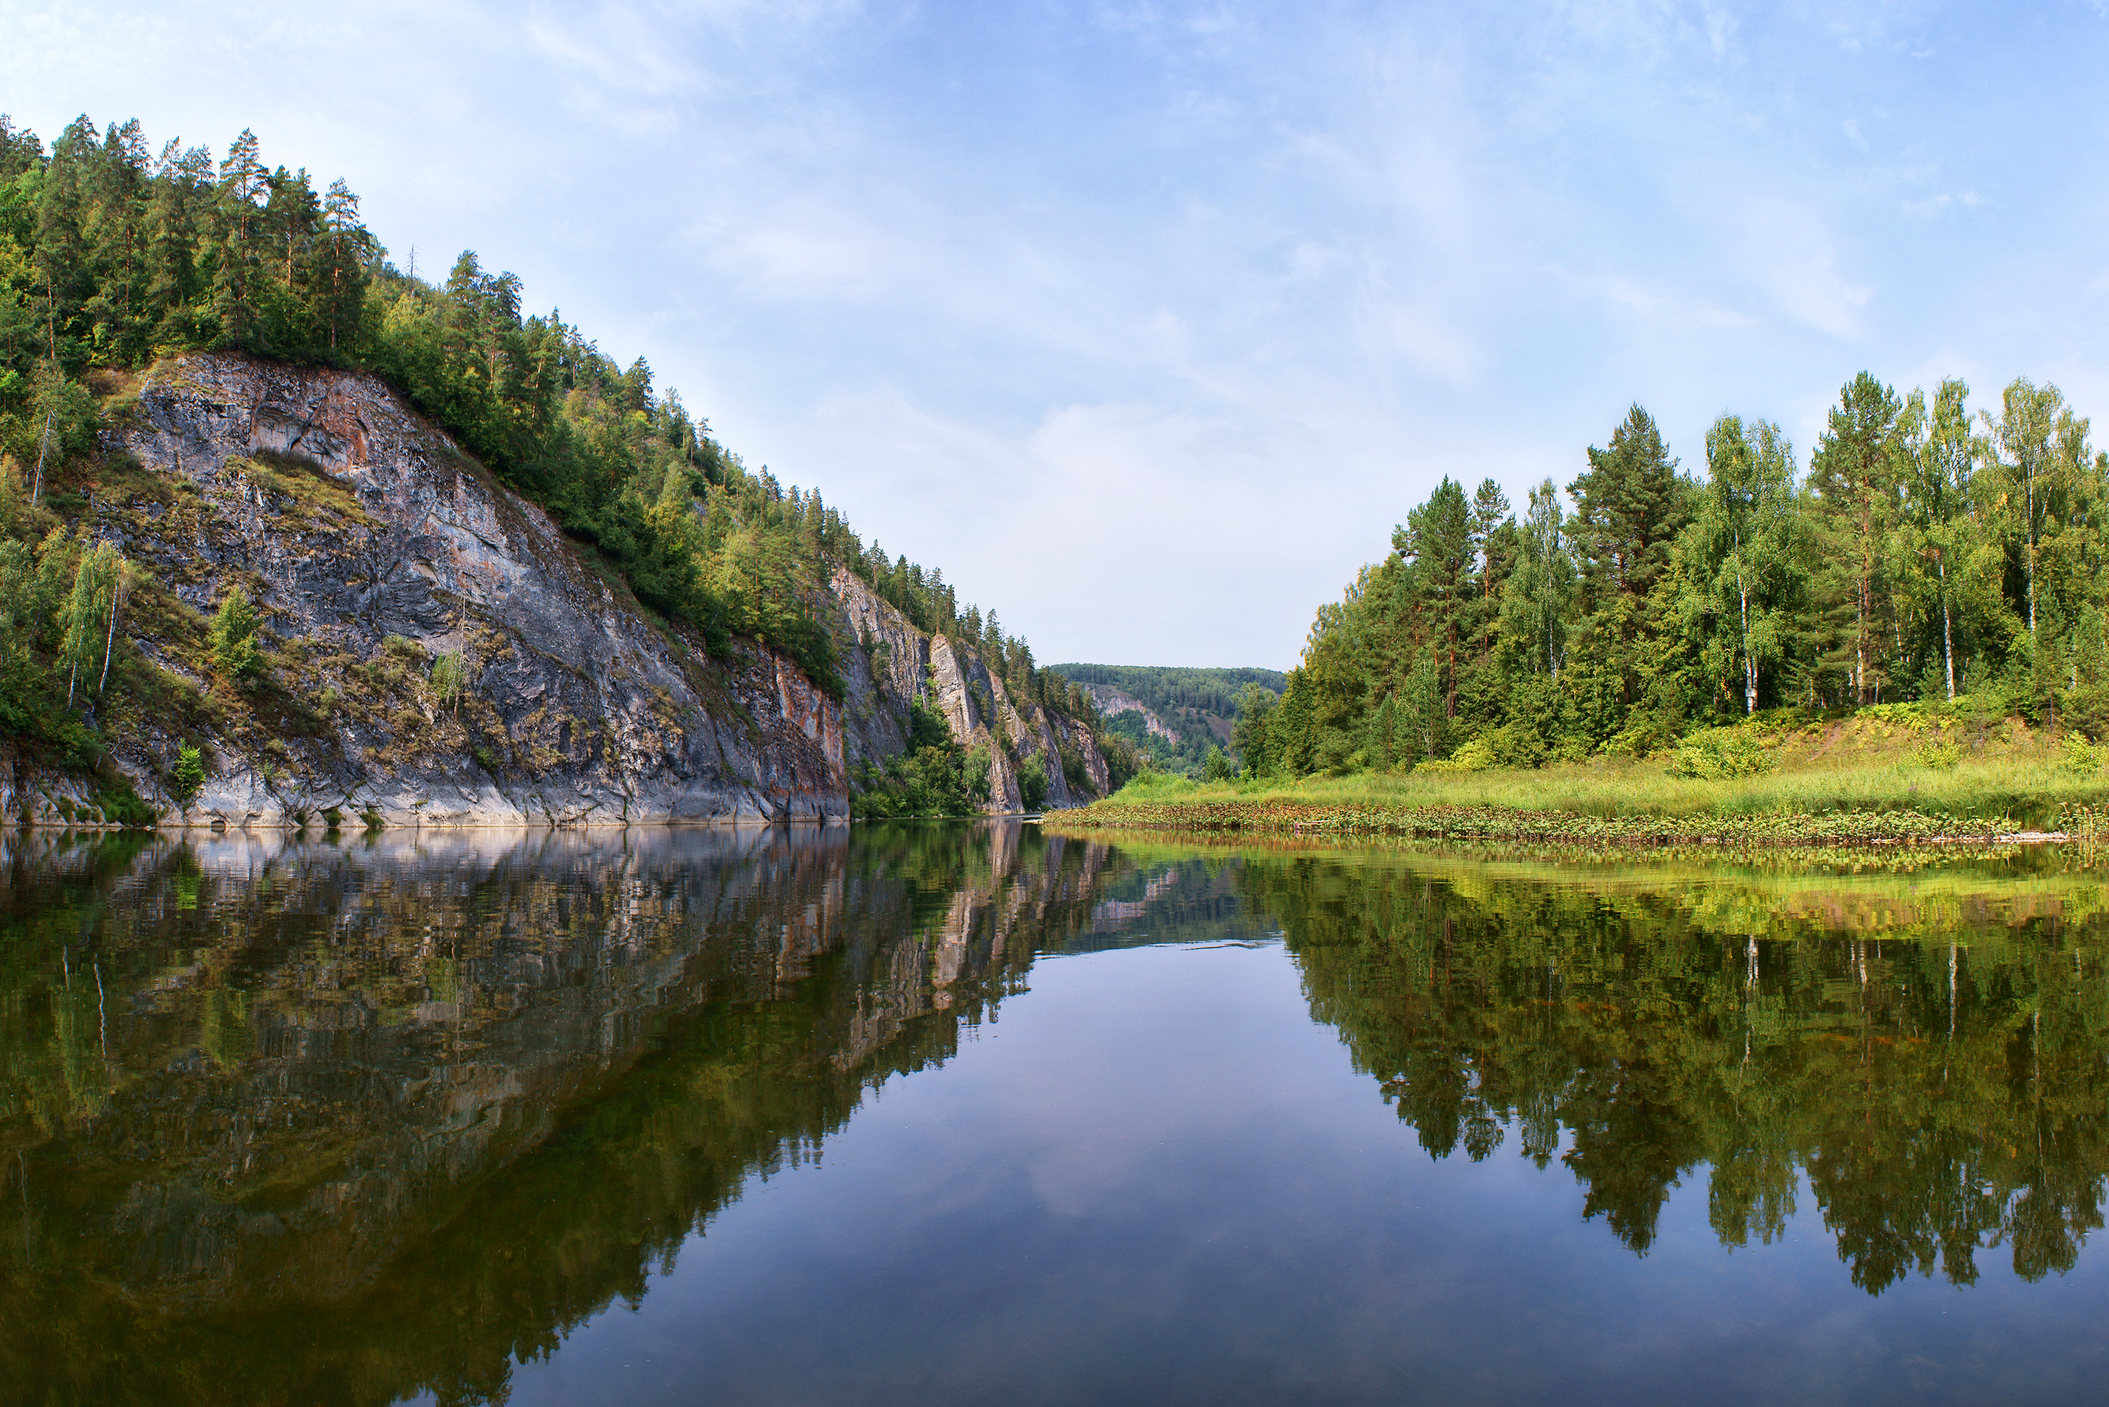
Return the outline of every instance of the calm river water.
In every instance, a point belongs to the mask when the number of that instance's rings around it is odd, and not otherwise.
[[[1399,850],[1086,843],[993,823],[852,828],[163,840],[0,835],[0,1400],[28,1403],[358,1403],[1777,1402],[2100,1401],[2109,1346],[2109,1263],[2098,1240],[2109,1155],[2109,874],[2056,851],[1919,868],[1561,864]]]

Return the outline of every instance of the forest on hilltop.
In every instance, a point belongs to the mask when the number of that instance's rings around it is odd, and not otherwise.
[[[1056,673],[1094,693],[1108,732],[1126,742],[1139,758],[1158,768],[1198,777],[1207,775],[1212,751],[1224,759],[1215,766],[1237,768],[1243,761],[1227,746],[1245,688],[1256,688],[1265,696],[1278,697],[1287,679],[1281,672],[1259,668],[1213,669],[1068,663],[1054,666]],[[1139,711],[1115,708],[1104,694],[1115,689],[1144,706],[1168,730],[1178,735],[1176,743],[1152,732]]]
[[[863,541],[820,495],[747,468],[672,391],[659,391],[643,357],[622,366],[557,313],[525,314],[521,281],[465,251],[437,284],[398,269],[359,218],[359,199],[339,180],[320,193],[307,171],[266,166],[256,136],[245,130],[216,164],[210,150],[170,141],[155,155],[136,120],[99,131],[84,115],[50,146],[0,115],[0,732],[58,743],[77,759],[94,753],[94,738],[73,707],[81,674],[107,673],[126,564],[64,514],[81,506],[54,489],[66,466],[95,456],[106,378],[190,349],[231,349],[264,358],[372,371],[391,383],[515,491],[546,508],[570,536],[620,575],[644,606],[695,625],[715,652],[740,635],[784,650],[821,687],[841,696],[836,642],[816,613],[832,569],[847,566],[920,628],[972,644],[1018,697],[1094,722],[1089,696],[1034,663],[1029,646],[957,596],[942,575]]]
[[[2089,426],[2055,386],[2014,379],[1995,408],[1972,414],[1963,380],[1903,394],[1864,371],[1845,385],[1804,471],[1778,425],[1724,414],[1706,432],[1703,475],[1682,473],[1651,416],[1636,404],[1563,493],[1549,477],[1531,491],[1520,516],[1491,478],[1471,490],[1448,477],[1393,530],[1391,554],[1360,572],[1340,600],[1321,606],[1278,704],[1253,694],[1238,719],[1237,745],[1249,771],[1280,776],[1426,766],[1532,766],[1599,753],[1647,755],[1696,730],[1769,713],[1814,717],[1894,702],[1946,707],[1967,696],[1977,713],[2018,714],[2096,734],[2109,726],[2103,671],[2109,660],[2109,457],[2090,448]]]

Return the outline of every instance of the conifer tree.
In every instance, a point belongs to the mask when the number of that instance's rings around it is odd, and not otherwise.
[[[268,174],[260,159],[260,145],[254,133],[244,128],[221,165],[218,191],[220,230],[214,274],[214,306],[223,336],[234,346],[248,346],[256,334],[255,290],[263,262],[258,237],[262,202],[267,192]]]
[[[1821,548],[1822,566],[1815,585],[1827,645],[1826,660],[1845,675],[1847,694],[1855,705],[1874,701],[1884,675],[1882,642],[1889,622],[1881,618],[1887,595],[1883,578],[1887,556],[1882,547],[1895,526],[1902,468],[1891,440],[1902,404],[1894,390],[1864,371],[1844,386],[1811,462],[1808,487],[1813,497],[1812,525]]]
[[[1615,682],[1619,701],[1628,705],[1637,697],[1647,642],[1660,632],[1659,614],[1647,607],[1669,564],[1671,545],[1690,520],[1689,490],[1652,417],[1636,403],[1613,432],[1606,448],[1588,448],[1588,468],[1568,487],[1575,506],[1570,532],[1579,569],[1578,643]]]

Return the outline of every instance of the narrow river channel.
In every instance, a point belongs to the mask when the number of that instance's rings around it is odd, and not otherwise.
[[[833,828],[263,838],[0,836],[0,1401],[306,1403],[1808,1402],[2095,1401],[2109,1294],[2098,1234],[2109,1162],[2109,872],[2061,850],[1903,865],[1877,857],[1557,860],[1404,849],[1061,839],[1018,822]]]

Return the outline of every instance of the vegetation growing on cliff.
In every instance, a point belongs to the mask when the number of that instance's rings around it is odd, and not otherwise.
[[[923,817],[961,817],[977,814],[990,797],[991,759],[985,749],[969,750],[953,738],[942,713],[921,698],[911,701],[907,751],[875,766],[867,764],[852,776],[851,814],[856,819]]]
[[[137,121],[99,131],[83,116],[50,147],[0,116],[0,528],[10,543],[0,576],[36,587],[6,591],[0,617],[0,730],[81,748],[53,697],[92,654],[90,633],[61,618],[86,551],[62,531],[81,503],[50,492],[66,462],[93,455],[106,398],[122,394],[122,374],[187,349],[216,348],[379,373],[519,493],[545,506],[569,533],[614,568],[647,607],[693,624],[716,651],[740,635],[783,649],[823,688],[841,695],[836,639],[816,611],[831,571],[846,566],[923,630],[946,633],[977,648],[1018,698],[1091,720],[1088,699],[1034,664],[1029,647],[971,605],[963,609],[941,575],[863,541],[822,497],[747,468],[672,391],[660,391],[642,357],[624,367],[558,315],[524,313],[521,281],[465,252],[437,283],[395,266],[359,218],[359,199],[340,180],[319,193],[307,171],[266,166],[256,137],[245,131],[216,163],[210,150],[170,142],[154,155]],[[110,620],[124,577],[96,578],[84,602]]]
[[[1518,515],[1491,479],[1472,492],[1448,478],[1392,532],[1392,554],[1361,572],[1341,600],[1321,607],[1280,701],[1250,697],[1236,737],[1249,771],[1273,775],[1397,771],[1434,762],[1533,768],[1559,759],[1668,753],[1689,731],[1760,715],[1797,723],[1877,704],[1916,701],[2098,732],[2109,725],[2109,536],[2109,458],[2090,448],[2088,424],[2054,387],[2018,379],[1973,419],[1960,380],[1903,396],[1864,372],[1845,385],[1805,474],[1780,428],[1726,414],[1707,433],[1704,475],[1682,474],[1651,417],[1636,405],[1567,489],[1572,511],[1548,478]]]

